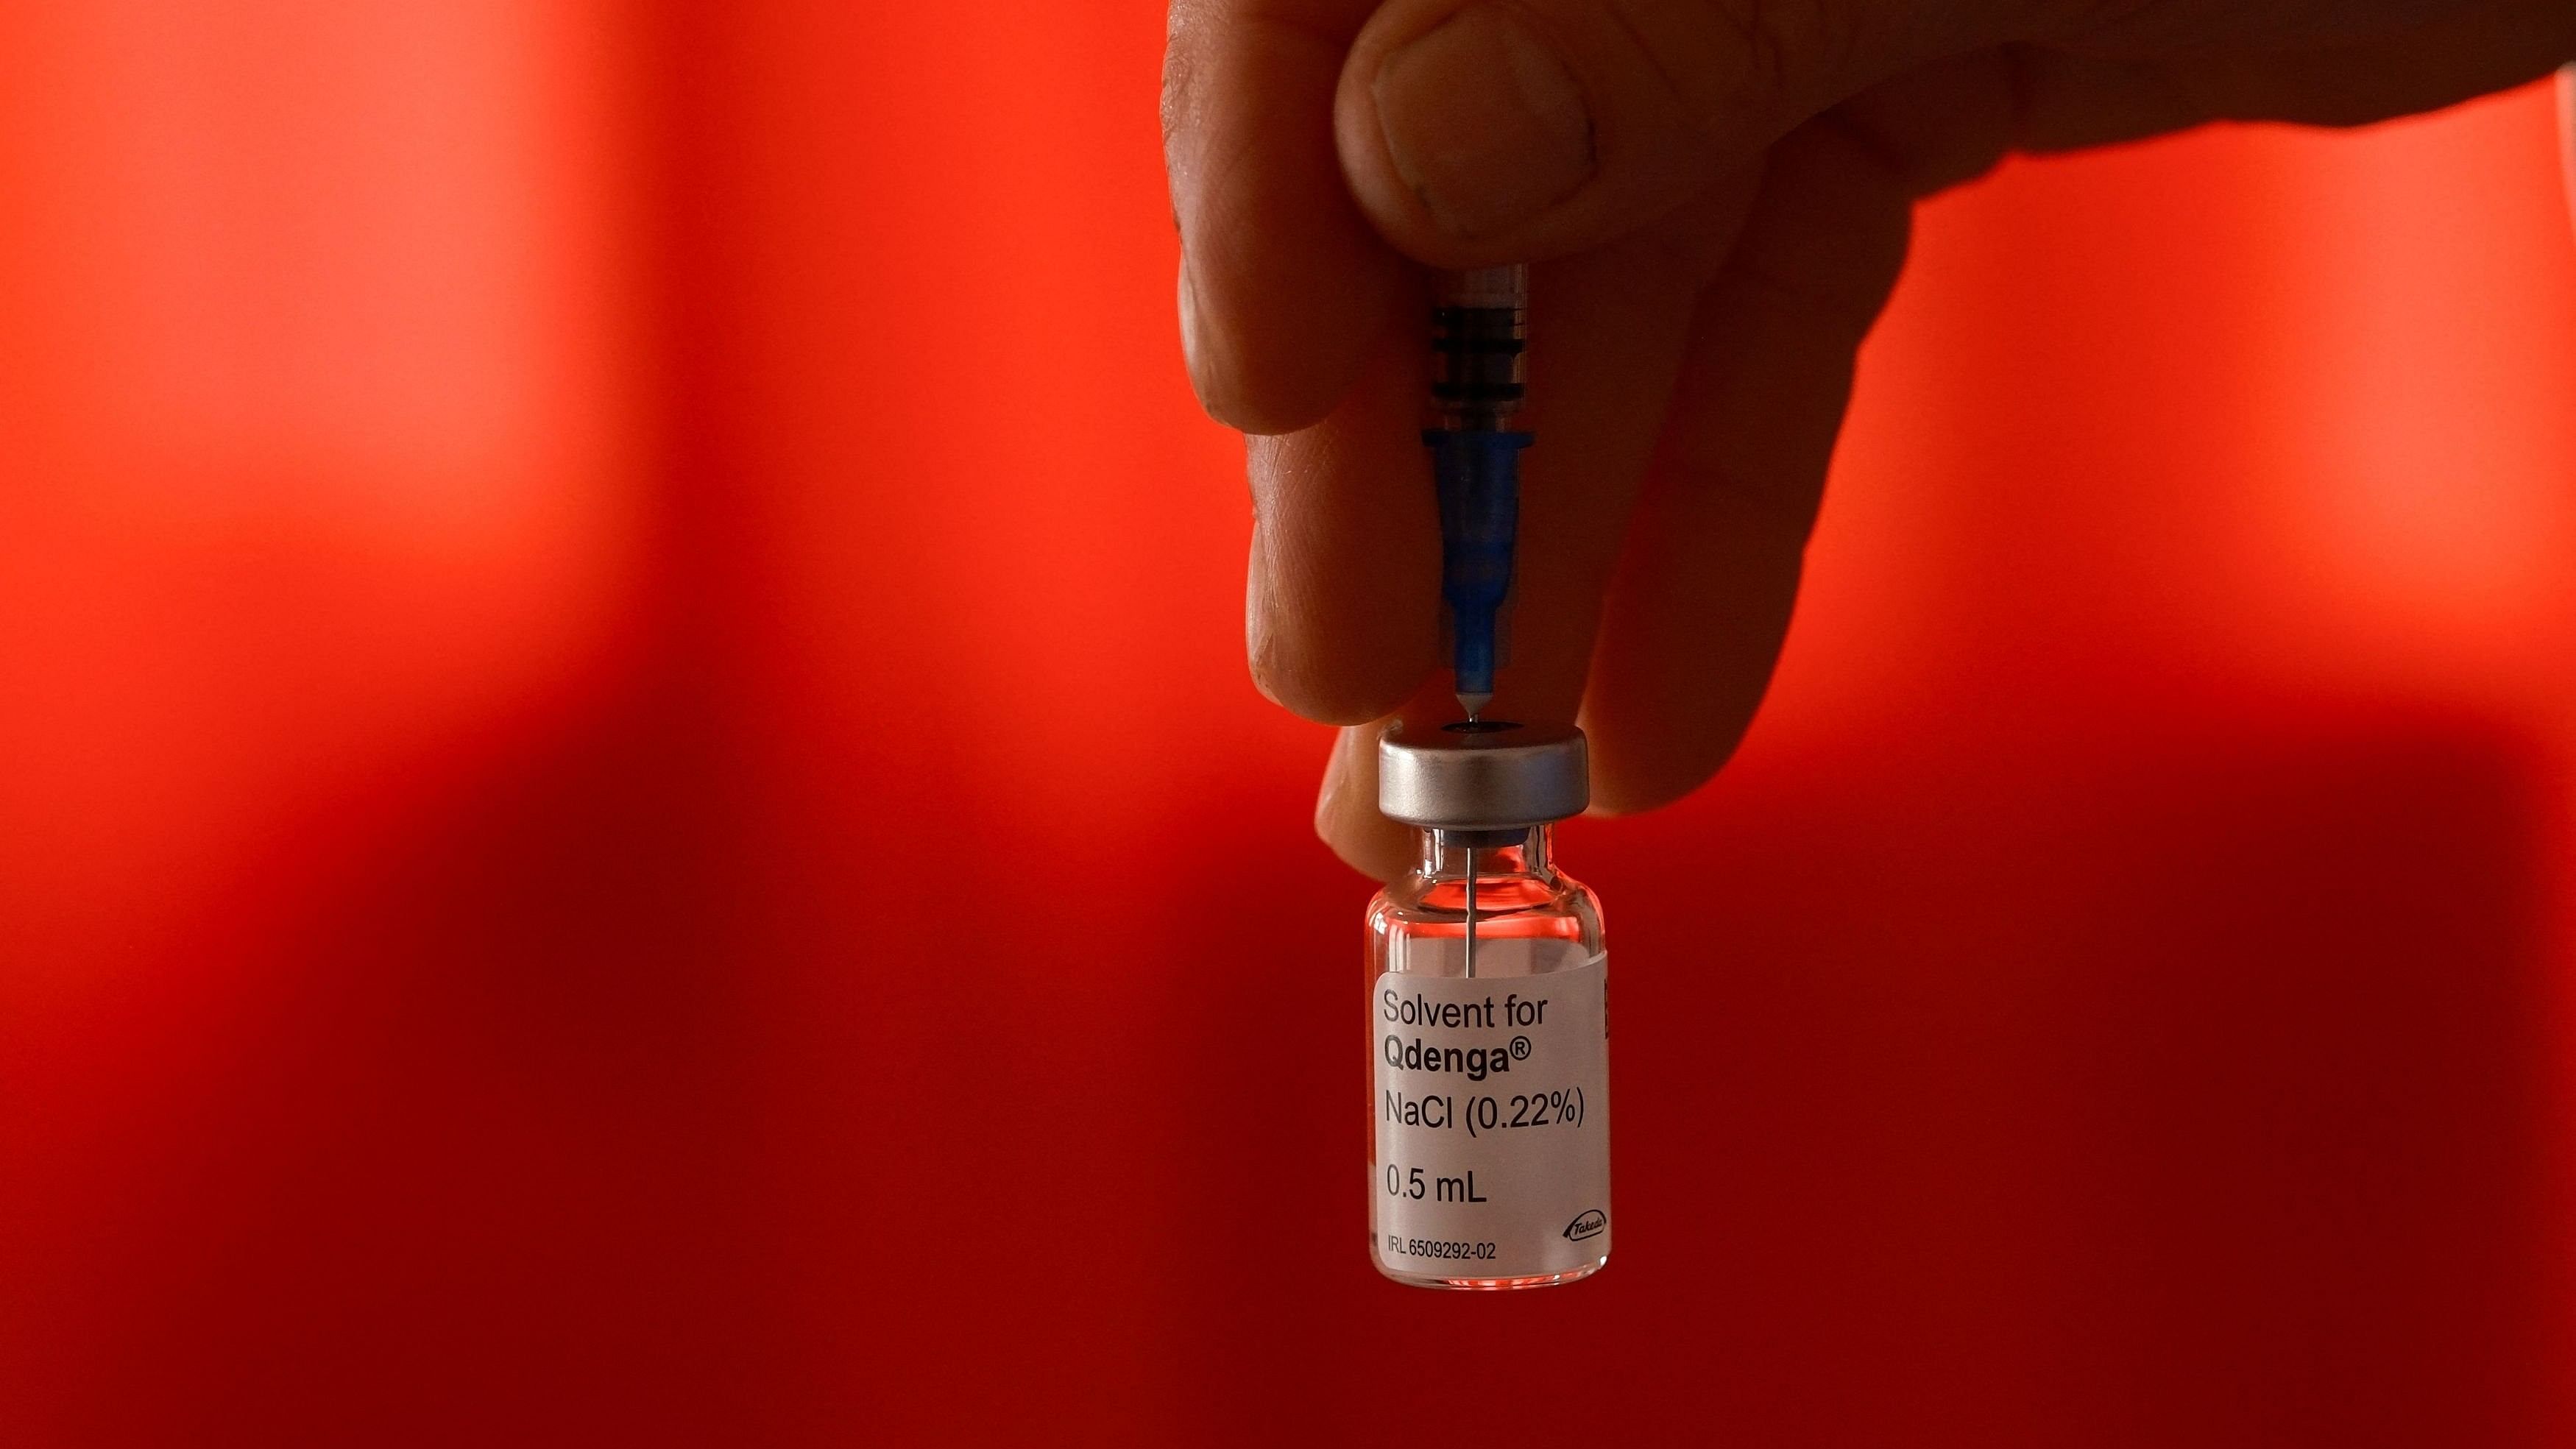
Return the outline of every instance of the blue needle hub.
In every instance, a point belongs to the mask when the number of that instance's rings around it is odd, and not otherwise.
[[[1518,453],[1534,440],[1527,432],[1425,430],[1423,440],[1431,451],[1443,542],[1442,593],[1449,615],[1455,691],[1472,718],[1493,695],[1495,670],[1501,661],[1501,614],[1512,589],[1518,514]]]

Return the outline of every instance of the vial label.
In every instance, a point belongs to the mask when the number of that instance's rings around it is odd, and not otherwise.
[[[1376,977],[1370,997],[1370,1036],[1375,1069],[1375,1152],[1371,1170],[1373,1248],[1383,1269],[1414,1277],[1497,1279],[1562,1274],[1597,1264],[1610,1248],[1606,964],[1600,953],[1569,969],[1532,974],[1536,952],[1579,950],[1570,942],[1499,942],[1479,955],[1479,976],[1387,972]]]

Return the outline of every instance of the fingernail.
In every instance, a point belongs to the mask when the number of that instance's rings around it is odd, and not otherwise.
[[[1377,750],[1384,722],[1339,728],[1318,796],[1315,820],[1316,833],[1352,864],[1364,870],[1372,868],[1377,836],[1387,824],[1377,809]]]
[[[1278,641],[1274,616],[1266,526],[1260,516],[1256,490],[1256,517],[1246,576],[1245,636],[1247,665],[1257,691],[1272,704],[1283,704],[1273,681],[1277,663]]]
[[[1180,269],[1178,292],[1178,309],[1185,364],[1193,389],[1204,407],[1208,405],[1211,393],[1209,372],[1214,360],[1204,334],[1205,323],[1198,302],[1191,265],[1185,252]]]
[[[1386,819],[1377,808],[1377,747],[1387,721],[1340,729],[1319,791],[1315,819],[1316,833],[1341,859],[1363,873],[1384,881],[1404,870],[1409,836],[1404,828]]]
[[[1381,63],[1372,90],[1393,167],[1442,228],[1465,239],[1496,235],[1542,214],[1580,187],[1596,167],[1591,122],[1582,91],[1556,55],[1516,16],[1495,4],[1474,5],[1388,55]]]
[[[1369,819],[1375,812],[1374,748],[1377,731],[1372,725],[1340,728],[1318,792],[1314,823],[1318,836],[1349,860],[1348,843],[1367,840]]]
[[[1344,727],[1337,730],[1333,749],[1328,759],[1318,793],[1315,818],[1317,833],[1330,840],[1347,806],[1354,782],[1353,747],[1362,732],[1362,727]]]

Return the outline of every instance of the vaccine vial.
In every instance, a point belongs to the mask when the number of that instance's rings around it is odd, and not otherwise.
[[[1373,899],[1367,917],[1368,1028],[1372,1070],[1371,1245],[1378,1270],[1403,1283],[1436,1288],[1501,1291],[1574,1282],[1601,1269],[1611,1249],[1606,963],[1597,899],[1554,865],[1549,828],[1588,804],[1588,764],[1581,730],[1483,721],[1385,734],[1380,753],[1380,810],[1416,828],[1417,864]]]

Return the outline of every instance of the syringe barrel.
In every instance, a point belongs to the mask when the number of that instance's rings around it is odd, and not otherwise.
[[[1457,431],[1500,431],[1518,410],[1523,399],[1527,314],[1527,267],[1516,265],[1442,274],[1434,306],[1432,395],[1435,429]]]

